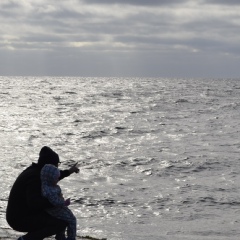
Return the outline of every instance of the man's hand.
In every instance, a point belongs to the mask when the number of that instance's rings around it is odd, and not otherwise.
[[[75,173],[73,172],[78,173],[80,172],[78,171],[80,171],[78,167],[78,163],[74,164],[69,170],[70,174]]]

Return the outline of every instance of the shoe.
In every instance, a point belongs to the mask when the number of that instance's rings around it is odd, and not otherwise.
[[[66,238],[64,234],[57,234],[55,237],[56,240],[66,240]]]

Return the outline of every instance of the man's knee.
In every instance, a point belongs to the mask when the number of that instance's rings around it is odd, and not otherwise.
[[[58,219],[57,218],[55,223],[56,225],[54,226],[58,226],[58,229],[61,230],[65,230],[68,225],[68,223],[66,221]]]

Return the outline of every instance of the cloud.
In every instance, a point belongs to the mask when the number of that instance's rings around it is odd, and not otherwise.
[[[108,64],[117,72],[125,71],[132,74],[132,69],[138,70],[138,66],[148,72],[153,73],[153,66],[155,66],[155,72],[159,70],[158,64],[162,64],[167,70],[172,63],[178,71],[176,60],[181,57],[191,64],[195,61],[196,65],[203,64],[204,54],[211,60],[215,56],[216,61],[232,56],[232,63],[240,57],[239,43],[240,39],[239,26],[240,19],[238,1],[214,1],[198,0],[194,1],[182,0],[169,1],[117,0],[108,1],[86,0],[81,1],[77,0],[60,1],[56,4],[56,0],[30,0],[26,1],[2,0],[0,4],[0,19],[1,23],[0,34],[0,56],[7,58],[16,63],[20,60],[19,55],[31,64],[38,63],[44,60],[43,66],[53,66],[47,70],[47,74],[53,68],[56,75],[56,70],[79,73],[87,73],[86,69],[98,69],[97,73],[104,72],[103,67],[107,68]],[[85,68],[80,71],[77,67],[77,63]],[[69,71],[64,67],[66,63],[69,63]],[[0,66],[0,74],[6,63]],[[25,65],[21,63],[20,66],[24,69]],[[147,71],[147,66],[152,70]],[[86,66],[92,62],[92,66]],[[35,71],[40,72],[34,66]],[[54,65],[50,60],[55,61]],[[132,66],[131,70],[128,66]]]
[[[213,4],[217,5],[221,4],[226,5],[240,5],[240,1],[238,0],[204,0],[204,3],[207,4]]]
[[[178,5],[187,2],[187,0],[170,0],[172,1],[166,0],[100,0],[102,1],[94,0],[83,0],[84,3],[89,4],[106,4],[110,5],[115,4],[120,4],[120,5],[124,4],[131,5],[148,6],[154,6],[171,5]]]

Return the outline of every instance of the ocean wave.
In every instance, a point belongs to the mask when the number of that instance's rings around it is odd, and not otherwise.
[[[238,226],[239,192],[239,175],[240,171],[239,154],[239,134],[240,130],[239,117],[239,89],[240,81],[233,80],[156,79],[115,78],[25,77],[8,78],[2,77],[0,98],[1,102],[0,120],[1,124],[1,158],[2,172],[0,189],[4,196],[0,200],[1,206],[5,206],[9,188],[18,174],[33,161],[37,160],[39,149],[44,145],[48,145],[58,152],[62,161],[61,169],[67,169],[79,160],[80,174],[74,174],[60,182],[65,195],[72,198],[72,208],[80,221],[81,231],[92,229],[105,231],[110,239],[114,239],[114,233],[129,230],[129,239],[143,238],[140,233],[152,231],[152,239],[158,239],[160,229],[167,234],[162,238],[175,239],[183,235],[182,239],[201,239],[208,234],[212,236],[231,236],[233,228],[239,234]],[[0,223],[4,223],[4,209],[1,207]],[[168,231],[174,235],[167,235]]]

